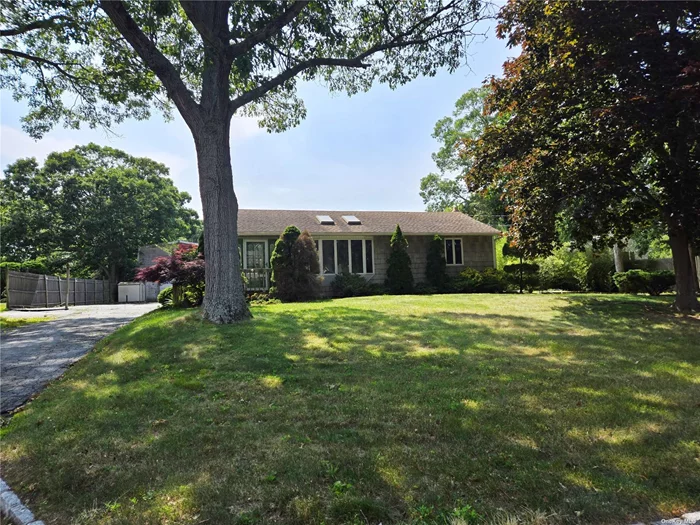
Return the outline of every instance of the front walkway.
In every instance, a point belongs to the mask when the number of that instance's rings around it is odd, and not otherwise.
[[[2,313],[8,317],[19,317],[23,316],[38,317],[45,315],[58,318],[45,322],[24,326],[0,335],[0,413],[7,413],[24,404],[27,400],[40,391],[51,381],[61,376],[68,367],[88,352],[101,339],[130,321],[158,307],[158,302],[144,304],[116,304],[81,306],[71,307],[67,312],[61,309],[26,312],[12,311]]]

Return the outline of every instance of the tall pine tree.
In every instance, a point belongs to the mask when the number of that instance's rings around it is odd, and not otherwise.
[[[402,232],[401,227],[397,224],[396,229],[391,238],[390,245],[390,254],[388,260],[388,264],[386,285],[390,293],[395,294],[406,294],[411,292],[413,288],[413,277],[411,269],[411,260],[407,250],[408,248],[408,243]]]

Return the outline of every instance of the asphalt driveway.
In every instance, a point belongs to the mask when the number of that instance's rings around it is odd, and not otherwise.
[[[7,413],[22,405],[51,381],[61,376],[68,367],[92,349],[98,341],[132,320],[158,307],[158,302],[144,304],[116,304],[83,306],[73,307],[67,311],[61,309],[29,312],[4,312],[3,315],[14,317],[28,316],[37,317],[44,315],[54,318],[50,321],[27,325],[0,335],[0,413]]]

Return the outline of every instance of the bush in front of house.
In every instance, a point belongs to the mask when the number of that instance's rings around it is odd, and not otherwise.
[[[459,293],[502,293],[506,291],[508,286],[508,279],[507,275],[504,271],[493,268],[487,268],[481,271],[471,268],[465,268],[452,282],[452,291]]]
[[[335,277],[335,278],[331,284],[332,295],[339,298],[363,296],[370,295],[371,290],[368,281],[363,277],[357,274],[353,274],[348,272],[343,272]]]
[[[523,290],[531,291],[539,286],[539,265],[531,263],[506,264],[503,269],[510,284],[515,287],[522,293]]]
[[[443,291],[447,288],[449,280],[444,252],[444,241],[441,236],[435,235],[429,244],[428,248],[426,266],[426,278],[427,282],[436,292]]]
[[[625,272],[619,272],[614,274],[613,278],[619,290],[624,293],[630,293],[634,294],[641,293],[648,293],[655,296],[670,290],[675,284],[675,277],[674,272],[666,270],[649,272],[637,269],[633,269]]]
[[[247,295],[247,300],[249,304],[254,305],[260,305],[277,304],[281,303],[281,300],[271,297],[269,293],[259,292],[255,292]]]
[[[301,232],[296,226],[288,226],[276,242],[271,259],[272,273],[272,285],[270,289],[270,295],[285,302],[307,301],[317,298],[320,292],[318,253],[314,242],[308,231]]]
[[[411,260],[408,251],[408,243],[402,232],[401,227],[397,224],[396,229],[390,240],[390,253],[388,261],[386,284],[389,293],[394,294],[406,294],[412,292],[414,283],[411,268]]]

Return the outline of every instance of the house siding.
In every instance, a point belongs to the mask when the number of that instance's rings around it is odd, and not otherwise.
[[[466,236],[446,236],[450,238],[458,238],[462,240],[464,265],[447,265],[447,275],[455,276],[468,267],[480,270],[490,267],[495,267],[492,236],[488,235],[470,235]],[[432,237],[428,235],[406,236],[408,243],[408,252],[411,258],[411,267],[415,283],[422,283],[426,281],[426,271],[428,247]],[[381,284],[385,282],[387,270],[391,236],[387,235],[364,236],[373,240],[374,252],[374,273],[364,276],[371,282]],[[330,295],[331,284],[336,276],[324,274],[322,282],[322,293],[326,296]],[[319,236],[318,240],[326,238],[341,239],[347,237],[342,235],[334,236]],[[249,239],[254,238],[245,236]]]

